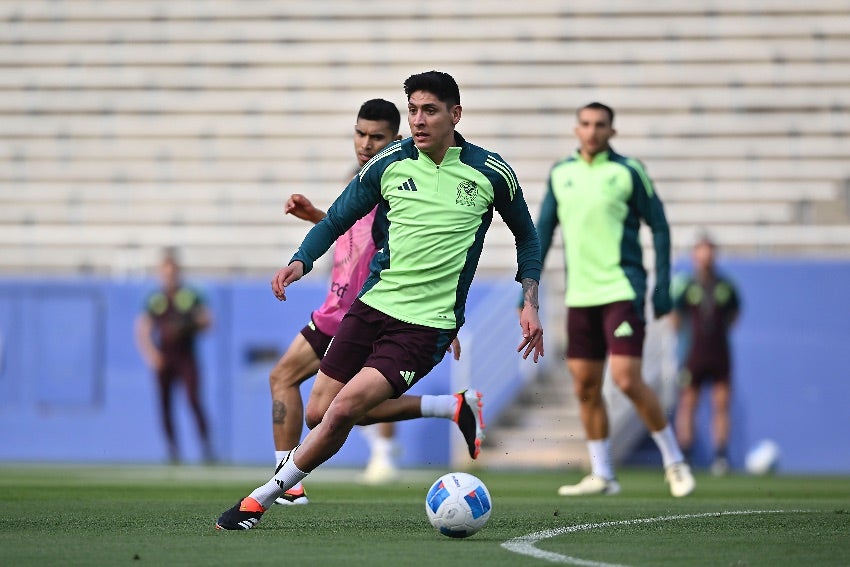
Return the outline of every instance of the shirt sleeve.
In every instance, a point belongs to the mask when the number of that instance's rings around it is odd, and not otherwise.
[[[343,233],[352,227],[354,223],[372,210],[381,201],[380,184],[380,168],[373,167],[365,170],[353,178],[339,196],[329,208],[325,217],[318,223],[312,227],[291,259],[289,263],[297,260],[303,263],[305,275],[311,270],[315,261],[325,253]]]
[[[557,213],[557,201],[553,192],[550,177],[547,182],[545,194],[541,206],[537,224],[537,230],[540,241],[541,251],[541,262],[545,265],[545,260],[552,243],[555,230],[559,223]]]
[[[494,155],[492,160],[498,167],[492,167],[496,174],[489,176],[494,188],[494,206],[514,236],[517,253],[518,270],[515,276],[516,281],[520,282],[525,278],[530,278],[539,282],[542,269],[539,238],[530,214],[520,186],[515,174],[509,165]]]
[[[671,269],[670,264],[671,250],[670,231],[663,205],[649,177],[646,173],[641,163],[636,160],[629,160],[633,181],[633,188],[632,199],[639,214],[651,229],[655,254],[655,266],[656,288],[666,290],[669,295]]]

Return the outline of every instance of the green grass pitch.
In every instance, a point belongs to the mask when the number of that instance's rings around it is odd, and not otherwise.
[[[698,488],[693,496],[678,500],[669,496],[659,470],[626,469],[619,473],[623,491],[619,496],[563,499],[555,494],[558,485],[577,480],[582,475],[574,471],[504,471],[470,470],[486,483],[494,501],[489,525],[470,539],[454,540],[440,535],[426,522],[424,496],[429,484],[447,470],[405,471],[404,480],[390,487],[365,487],[352,482],[357,471],[319,468],[306,482],[311,505],[272,508],[256,528],[247,532],[219,532],[212,527],[219,514],[271,475],[271,468],[214,467],[23,465],[4,464],[0,466],[0,565],[189,565],[444,566],[504,566],[557,564],[594,566],[850,566],[850,477],[752,476],[734,475],[720,479],[698,474]]]

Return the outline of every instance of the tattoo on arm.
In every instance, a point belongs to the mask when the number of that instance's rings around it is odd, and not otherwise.
[[[525,305],[529,305],[535,309],[539,310],[538,291],[539,283],[533,279],[529,278],[523,278],[522,281],[523,296]]]

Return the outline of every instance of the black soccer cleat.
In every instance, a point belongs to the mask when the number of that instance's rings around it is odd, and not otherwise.
[[[247,530],[256,526],[259,522],[265,510],[257,501],[249,496],[244,498],[234,506],[222,514],[216,523],[216,529],[231,530]]]
[[[480,452],[481,443],[485,437],[484,430],[482,394],[476,390],[467,389],[455,394],[458,404],[453,419],[461,431],[467,444],[470,457],[475,460]]]

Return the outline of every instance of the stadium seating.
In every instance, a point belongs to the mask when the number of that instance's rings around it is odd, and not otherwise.
[[[573,149],[572,125],[575,107],[595,99],[617,109],[615,149],[643,160],[666,203],[677,252],[686,249],[696,231],[706,228],[733,254],[850,256],[850,141],[850,63],[850,6],[839,0],[718,1],[687,3],[665,0],[629,7],[621,3],[542,1],[518,4],[489,1],[351,2],[115,1],[27,0],[1,4],[0,69],[0,273],[142,273],[163,245],[178,245],[191,272],[268,276],[296,247],[307,227],[300,221],[282,216],[282,203],[291,192],[301,192],[327,208],[351,172],[351,119],[362,100],[380,96],[404,106],[401,84],[408,74],[436,67],[454,74],[461,84],[465,113],[459,129],[472,141],[499,151],[516,169],[532,210],[539,205],[550,164]],[[497,218],[480,267],[487,274],[512,273],[512,236]]]

